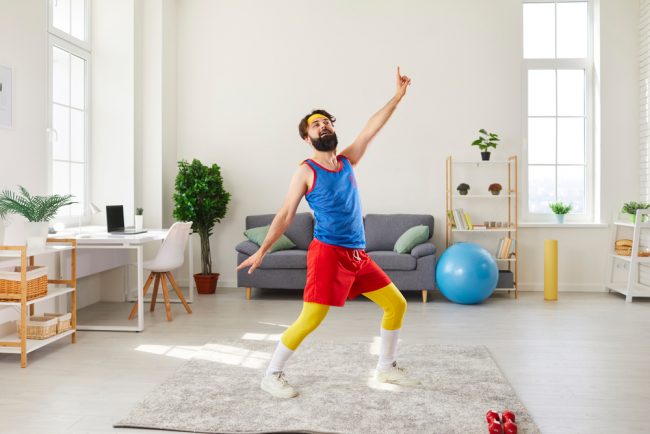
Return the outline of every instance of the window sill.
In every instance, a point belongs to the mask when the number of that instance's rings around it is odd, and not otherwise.
[[[609,223],[592,223],[588,222],[582,223],[576,222],[562,223],[562,224],[550,222],[527,222],[525,223],[519,223],[519,228],[559,228],[576,229],[574,228],[591,229],[605,228],[609,227]]]

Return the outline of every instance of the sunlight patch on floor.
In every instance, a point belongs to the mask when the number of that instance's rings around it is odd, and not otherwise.
[[[201,352],[195,356],[195,358],[220,363],[245,367],[253,369],[259,369],[265,367],[271,357],[270,353],[259,351],[255,351],[243,348],[226,345],[216,344],[208,344],[203,347]]]
[[[240,338],[244,340],[265,341],[263,340],[277,342],[280,340],[281,334],[272,334],[252,333],[246,333]]]
[[[196,356],[203,347],[201,346],[179,346],[157,345],[149,345],[143,344],[135,348],[136,351],[152,354],[163,355],[188,360]]]

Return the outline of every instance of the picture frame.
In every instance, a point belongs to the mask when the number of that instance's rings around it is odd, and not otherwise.
[[[13,73],[12,68],[0,65],[0,128],[12,128],[13,124],[12,110],[13,90]]]

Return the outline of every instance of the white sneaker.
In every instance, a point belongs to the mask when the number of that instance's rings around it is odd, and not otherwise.
[[[278,398],[292,398],[298,395],[298,393],[287,381],[283,372],[277,372],[264,376],[261,383],[261,389]]]
[[[413,386],[421,384],[419,380],[415,378],[409,377],[404,367],[399,367],[395,361],[392,366],[387,370],[381,371],[377,371],[376,378],[375,376],[376,381],[383,383],[387,383],[404,386]]]

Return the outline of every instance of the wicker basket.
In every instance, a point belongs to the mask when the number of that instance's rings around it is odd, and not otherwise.
[[[20,301],[21,297],[21,268],[18,266],[10,266],[8,267],[0,267],[0,301],[9,301],[13,302]],[[28,266],[26,275],[27,283],[27,301],[32,300],[47,295],[48,287],[47,267],[43,266]]]
[[[622,248],[616,248],[615,251],[616,254],[622,256],[631,256],[632,248],[630,247],[626,247]],[[650,250],[641,250],[637,253],[639,257],[650,257]]]
[[[71,320],[72,316],[71,313],[44,313],[43,316],[51,318],[57,318],[57,324],[56,333],[58,334],[66,331],[72,328],[71,324]]]
[[[42,316],[33,316],[27,320],[26,331],[27,339],[38,339],[40,340],[49,338],[57,334],[57,325],[58,321],[57,318]],[[16,321],[18,337],[22,339],[21,332],[20,321]]]

